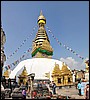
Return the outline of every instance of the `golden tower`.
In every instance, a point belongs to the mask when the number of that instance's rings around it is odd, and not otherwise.
[[[87,70],[85,71],[89,73],[89,60],[86,60],[85,62],[86,66],[85,70]]]
[[[53,50],[51,46],[50,47],[50,42],[47,34],[45,28],[46,20],[42,13],[42,12],[41,10],[40,15],[38,18],[38,21],[37,21],[39,28],[35,38],[33,42],[32,53],[31,52],[32,57],[41,58],[51,58],[53,54]]]
[[[19,84],[23,83],[25,85],[27,81],[28,75],[26,68],[25,66],[22,72],[19,76],[18,79],[19,77]]]
[[[7,80],[9,77],[9,70],[6,70],[3,75],[3,77],[4,75]]]
[[[55,62],[55,66],[52,72],[52,76],[51,74],[53,80],[56,84],[57,86],[58,84],[58,79],[60,76],[60,71],[59,64],[56,64]]]

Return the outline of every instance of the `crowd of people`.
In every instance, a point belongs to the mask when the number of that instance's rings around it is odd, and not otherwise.
[[[83,96],[84,96],[84,99],[89,99],[89,82],[85,82],[84,80],[80,81],[79,81],[77,85],[77,88],[75,89],[78,89],[78,95]],[[56,92],[56,85],[54,81],[50,82],[51,83],[47,83],[44,81],[37,81],[39,82],[35,83],[37,85],[37,89],[38,91],[43,91],[43,88],[41,87],[47,86],[47,88],[49,89],[49,93],[50,91],[52,95],[58,94]],[[26,95],[29,94],[30,91],[28,91],[28,87],[31,87],[27,84],[26,83],[26,88],[23,88],[22,92],[23,98],[24,99],[26,99]],[[24,84],[23,83],[19,86],[23,86]],[[2,87],[1,89],[3,89]],[[2,85],[1,84],[1,86],[2,86]],[[34,93],[34,92],[33,91],[33,93]],[[42,92],[42,93],[43,93],[44,92]]]
[[[84,99],[89,99],[89,83],[82,81],[83,82],[79,81],[77,85],[78,93],[80,96],[84,96]],[[54,95],[56,94],[56,84],[53,82],[55,81],[53,81],[48,84],[44,81],[42,81],[44,82],[41,81],[37,82],[36,86],[37,84],[37,89],[38,91],[43,91],[43,88],[42,88],[45,84],[47,86],[50,92]],[[26,92],[25,88],[22,92],[24,100],[26,97]],[[34,91],[33,93],[35,94]],[[28,92],[27,91],[27,93],[28,93]],[[44,92],[42,92],[42,93],[43,93]]]
[[[77,86],[78,92],[78,93],[80,96],[84,96],[85,99],[89,99],[89,83],[88,82],[84,82],[84,80],[80,81],[79,81]]]

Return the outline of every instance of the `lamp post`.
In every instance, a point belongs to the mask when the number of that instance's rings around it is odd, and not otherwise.
[[[30,97],[32,97],[33,86],[33,82],[35,75],[35,73],[32,73],[28,75],[28,76],[30,80]]]
[[[29,74],[28,76],[28,95],[30,92],[30,79],[31,81]]]

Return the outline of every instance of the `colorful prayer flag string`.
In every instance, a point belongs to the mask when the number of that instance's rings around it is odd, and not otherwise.
[[[6,60],[10,58],[21,48],[30,37],[33,33],[34,31],[37,27],[36,25],[33,29],[33,31],[31,33],[21,44],[10,56],[8,56]]]
[[[58,42],[58,44],[62,45],[64,48],[70,51],[74,54],[76,55],[83,60],[84,58],[75,52],[74,50],[63,44],[56,38],[48,27],[45,28],[47,28],[49,33],[51,33],[52,37]]]
[[[20,60],[17,60],[15,61],[11,64],[5,66],[6,70],[7,70],[13,67],[14,66],[13,70],[17,64],[25,57],[25,54],[23,54],[20,58]],[[23,53],[27,53],[30,52],[32,48],[29,48],[28,50]]]

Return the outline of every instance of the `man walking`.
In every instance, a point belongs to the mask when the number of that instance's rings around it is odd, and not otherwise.
[[[85,99],[89,99],[89,84],[87,84],[85,90]]]
[[[80,97],[81,95],[81,85],[80,81],[79,81],[77,86],[79,93]]]
[[[56,94],[56,85],[57,84],[53,83],[52,88],[53,94]]]

